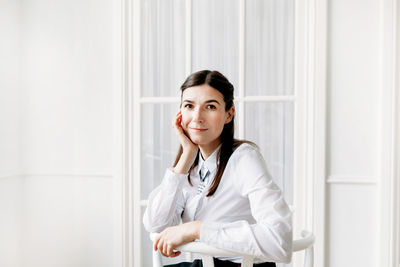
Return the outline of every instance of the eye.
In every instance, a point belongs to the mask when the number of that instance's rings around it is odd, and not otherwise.
[[[189,109],[193,107],[192,104],[185,104],[184,106],[185,108],[189,108]]]
[[[216,109],[216,106],[214,105],[208,105],[207,108],[210,109]]]

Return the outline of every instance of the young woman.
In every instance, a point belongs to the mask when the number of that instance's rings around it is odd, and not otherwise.
[[[263,158],[255,145],[251,142],[234,139],[234,118],[235,112],[233,86],[220,72],[205,70],[191,74],[181,87],[181,106],[172,123],[181,145],[173,167],[166,170],[162,183],[151,192],[143,220],[146,231],[160,233],[154,244],[154,250],[158,249],[163,256],[176,258],[181,252],[173,250],[178,246],[196,240],[218,248],[254,255],[256,266],[275,266],[275,262],[290,263],[292,254],[292,214],[282,195],[281,191],[270,176]],[[237,257],[219,257],[214,259],[215,266],[239,266],[241,258]],[[190,263],[183,263],[175,266],[201,266],[200,259]]]

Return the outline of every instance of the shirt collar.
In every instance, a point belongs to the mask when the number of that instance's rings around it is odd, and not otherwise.
[[[201,151],[199,149],[199,163],[198,161],[199,170],[200,170],[202,165],[205,164],[205,166],[210,172],[210,173],[214,172],[216,168],[218,163],[219,163],[219,159],[217,159],[218,152],[220,149],[222,145],[221,143],[206,160],[203,159],[201,155]]]

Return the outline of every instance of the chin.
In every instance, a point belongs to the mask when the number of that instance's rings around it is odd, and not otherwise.
[[[194,144],[199,145],[201,145],[203,143],[201,139],[200,141],[198,138],[191,138],[191,140]]]
[[[195,144],[197,145],[201,145],[205,143],[207,143],[207,141],[202,138],[196,137],[190,137],[191,141]]]

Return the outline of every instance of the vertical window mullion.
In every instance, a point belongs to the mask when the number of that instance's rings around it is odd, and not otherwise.
[[[132,10],[133,14],[133,40],[129,40],[132,44],[133,49],[132,56],[129,60],[132,64],[133,78],[132,84],[133,110],[132,122],[128,124],[134,126],[135,121],[139,127],[134,127],[129,131],[133,133],[132,153],[133,165],[132,174],[132,178],[128,184],[128,190],[133,193],[129,195],[129,202],[133,203],[133,218],[129,218],[129,222],[133,222],[133,233],[129,232],[129,234],[134,236],[128,238],[129,242],[134,242],[129,247],[133,246],[133,259],[130,251],[129,253],[130,257],[128,260],[128,264],[137,267],[142,265],[142,249],[141,242],[142,238],[141,233],[141,207],[140,203],[141,199],[141,130],[140,130],[142,118],[141,117],[141,106],[140,102],[141,96],[141,45],[141,0],[133,0]]]
[[[245,91],[245,49],[246,51],[245,42],[245,22],[246,18],[245,16],[246,12],[245,7],[245,0],[240,0],[239,3],[239,65],[239,98],[240,96],[239,105],[239,121],[238,125],[239,131],[239,138],[244,140],[245,134],[245,122],[244,118],[245,114],[245,103],[244,99]]]
[[[186,77],[191,74],[192,70],[192,0],[187,0],[186,3],[186,53]]]

